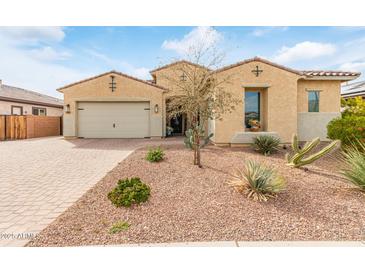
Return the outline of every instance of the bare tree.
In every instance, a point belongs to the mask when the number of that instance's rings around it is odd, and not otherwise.
[[[162,76],[166,81],[169,88],[169,92],[172,96],[170,97],[166,107],[168,116],[171,118],[182,114],[186,115],[192,135],[192,147],[194,151],[194,165],[201,167],[201,157],[202,137],[204,137],[204,129],[207,124],[208,120],[221,119],[224,113],[231,112],[240,100],[234,97],[227,91],[232,75],[224,76],[216,72],[222,61],[224,55],[219,53],[213,46],[200,45],[196,45],[190,48],[186,57],[187,62],[180,62],[174,66],[164,74]]]

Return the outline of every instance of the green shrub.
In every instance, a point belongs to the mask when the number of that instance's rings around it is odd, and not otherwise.
[[[275,197],[277,194],[285,189],[286,183],[285,179],[277,173],[274,169],[266,167],[256,162],[248,161],[245,166],[243,170],[238,170],[229,184],[233,186],[246,195],[250,198],[260,201],[267,201],[271,197]]]
[[[261,135],[263,136],[258,136],[254,138],[253,147],[255,150],[265,155],[265,156],[269,155],[278,150],[278,148],[280,143],[280,139],[274,136],[268,135]]]
[[[342,117],[351,116],[365,116],[365,100],[360,97],[356,97],[354,98],[350,98],[346,99],[342,98],[341,101],[341,105],[344,109],[344,111],[342,113]]]
[[[117,221],[119,222],[114,223],[111,228],[110,227],[109,233],[112,234],[118,233],[124,230],[127,230],[130,226],[127,222],[121,221]]]
[[[343,152],[344,158],[344,167],[341,172],[347,180],[356,186],[360,188],[360,190],[365,191],[365,145],[363,142],[357,141],[357,143],[350,146],[347,150]]]
[[[354,144],[358,144],[357,140],[360,140],[361,142],[365,142],[365,116],[347,115],[341,118],[336,118],[329,122],[327,126],[327,134],[329,139],[336,140],[341,140],[341,144],[345,147]]]
[[[138,204],[147,201],[150,194],[150,187],[142,182],[141,182],[140,178],[133,178],[129,179],[127,178],[123,180],[119,180],[116,187],[112,191],[108,193],[108,199],[117,207],[123,206],[128,207],[134,203]]]
[[[148,160],[150,162],[158,162],[163,160],[164,155],[164,151],[159,147],[154,149],[150,148],[146,156],[146,160]]]

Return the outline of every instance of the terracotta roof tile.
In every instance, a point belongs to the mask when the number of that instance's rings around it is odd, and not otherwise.
[[[307,71],[302,71],[303,75],[308,76],[358,76],[362,73],[356,72],[350,72],[340,71],[336,71],[328,70],[330,71],[318,70],[305,70]]]
[[[245,64],[256,61],[264,63],[296,74],[305,76],[309,77],[318,76],[323,76],[330,77],[343,76],[343,77],[347,76],[352,77],[358,76],[362,73],[356,72],[335,71],[331,70],[298,70],[292,69],[282,65],[277,64],[268,60],[259,57],[255,57],[253,58],[244,60],[221,68],[215,71],[218,72],[224,71],[244,64]]]

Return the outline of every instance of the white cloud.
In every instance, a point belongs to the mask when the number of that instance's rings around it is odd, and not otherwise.
[[[24,43],[52,42],[59,42],[63,40],[65,36],[65,31],[64,33],[63,27],[0,27],[0,36],[9,40],[17,44]]]
[[[285,46],[281,48],[277,54],[273,59],[277,62],[282,63],[290,63],[295,61],[304,60],[314,59],[320,57],[333,55],[336,51],[336,47],[332,44],[328,43],[322,43],[306,41],[297,44],[292,47],[287,47]]]
[[[90,76],[90,73],[85,72],[81,72],[53,62],[61,60],[68,57],[70,54],[64,51],[56,52],[52,46],[43,46],[50,43],[54,45],[62,41],[65,36],[63,29],[59,27],[34,27],[27,28],[11,27],[0,27],[0,79],[6,84],[32,90],[52,96],[59,97],[63,96],[55,89],[69,83]]]
[[[14,48],[7,47],[0,44],[0,79],[2,79],[4,84],[7,84],[32,90],[53,96],[61,97],[62,95],[56,91],[56,88],[60,87],[68,83],[79,80],[89,75],[57,64],[45,63],[30,57],[27,51],[24,51]]]
[[[169,50],[172,50],[176,52],[180,55],[184,55],[188,54],[192,48],[209,48],[216,45],[223,37],[223,35],[212,27],[197,27],[187,34],[180,40],[174,39],[176,40],[165,40],[162,45],[162,48]]]
[[[253,36],[260,37],[265,35],[274,31],[286,31],[290,28],[286,26],[284,27],[265,27],[257,28],[251,33]]]
[[[138,78],[145,79],[149,79],[152,77],[149,73],[150,69],[143,67],[137,67],[127,62],[116,59],[111,58],[108,56],[92,49],[87,49],[84,51],[92,57],[98,59],[102,61],[108,66],[109,66],[111,70],[116,70]]]
[[[57,51],[52,48],[52,47],[46,46],[48,47],[36,48],[38,49],[33,49],[29,51],[32,57],[39,60],[48,62],[50,61],[54,61],[65,60],[71,57],[71,55],[69,52],[65,51]]]
[[[340,70],[347,71],[353,71],[355,72],[365,70],[365,61],[357,61],[353,62],[347,62],[343,64],[339,67]]]
[[[144,79],[148,79],[151,78],[150,72],[149,74],[150,69],[143,67],[139,68],[134,68],[133,75],[138,78]]]

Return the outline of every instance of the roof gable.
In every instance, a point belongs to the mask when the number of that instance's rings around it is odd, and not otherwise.
[[[336,80],[340,80],[344,81],[351,80],[355,79],[361,75],[361,73],[357,72],[336,71],[334,70],[296,70],[270,61],[259,57],[255,57],[253,58],[244,60],[240,62],[230,65],[226,66],[215,71],[217,73],[237,67],[252,62],[259,62],[281,69],[304,77],[304,79],[319,79]]]
[[[259,57],[253,57],[255,58],[248,59],[229,65],[216,70],[215,72],[217,73],[231,69],[239,66],[253,62],[259,62],[278,68],[298,75],[303,75],[301,71],[295,70],[275,63]]]
[[[165,90],[167,89],[163,87],[155,84],[149,81],[143,80],[126,74],[112,70],[113,71],[111,71],[101,74],[88,78],[84,79],[80,81],[76,82],[70,84],[57,89],[57,91],[61,92],[65,89],[73,86],[99,78],[107,75],[112,74],[118,75],[132,80],[140,82],[144,84],[152,86],[161,90]]]
[[[159,67],[155,69],[150,71],[150,74],[153,75],[158,71],[163,70],[176,65],[182,64],[186,64],[200,68],[210,71],[210,69],[204,66],[194,63],[191,62],[186,60],[178,60],[180,61],[173,62],[169,64],[162,66]]]

